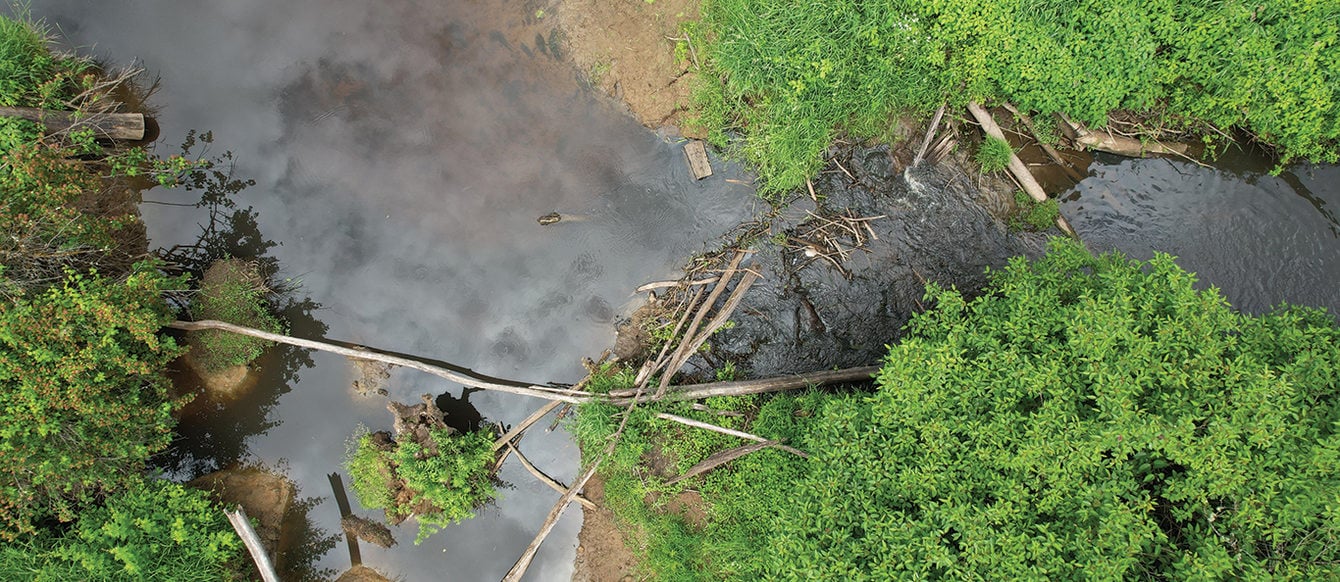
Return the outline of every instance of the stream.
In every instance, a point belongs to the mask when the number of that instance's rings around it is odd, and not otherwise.
[[[715,176],[694,182],[677,144],[664,141],[585,86],[564,59],[556,24],[540,17],[543,2],[458,2],[318,0],[145,0],[111,3],[39,0],[31,12],[48,20],[69,43],[112,64],[137,63],[162,82],[152,101],[161,130],[158,153],[166,155],[192,130],[213,131],[211,153],[234,152],[237,175],[257,182],[234,197],[253,210],[252,236],[308,302],[287,312],[293,336],[333,338],[468,366],[479,373],[531,382],[576,382],[584,373],[579,361],[612,345],[615,321],[639,305],[630,290],[647,281],[676,277],[684,259],[760,209],[741,169],[714,159]],[[1340,309],[1340,168],[1293,167],[1277,178],[1259,155],[1226,156],[1215,170],[1180,162],[1099,158],[1088,178],[1064,196],[1061,209],[1092,249],[1118,248],[1139,259],[1156,250],[1170,252],[1245,311],[1260,312],[1282,301]],[[261,362],[262,377],[255,391],[228,406],[195,405],[183,423],[182,437],[163,458],[163,469],[182,480],[237,463],[277,468],[297,484],[309,526],[303,537],[312,568],[299,575],[336,574],[349,566],[347,553],[329,539],[341,530],[327,475],[338,471],[354,428],[389,429],[385,399],[354,394],[351,367],[340,357],[278,350]],[[363,563],[403,580],[496,580],[512,566],[558,496],[514,463],[506,464],[500,502],[415,546],[413,520],[392,530],[401,544],[388,550],[362,544]],[[392,399],[413,404],[424,393],[439,395],[455,416],[513,425],[544,402],[460,388],[417,373],[396,370],[388,387]],[[527,580],[568,580],[582,514],[570,509],[541,549]],[[530,459],[560,481],[571,482],[577,469],[577,450],[562,428],[531,432],[520,445]],[[201,209],[149,204],[142,209],[154,247],[190,243],[200,233]],[[150,202],[192,203],[192,192],[147,192]],[[553,211],[578,219],[541,227],[535,218]]]

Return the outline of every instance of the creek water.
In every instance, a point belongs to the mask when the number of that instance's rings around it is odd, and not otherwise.
[[[42,0],[31,7],[69,42],[114,64],[135,60],[163,82],[155,98],[165,155],[192,129],[213,131],[213,151],[237,154],[236,176],[257,181],[236,196],[255,211],[233,225],[246,231],[234,248],[266,253],[311,301],[285,310],[294,335],[330,337],[467,365],[482,373],[536,382],[573,382],[583,373],[578,361],[611,345],[614,319],[628,310],[631,289],[648,280],[674,276],[683,258],[757,210],[749,190],[725,181],[740,171],[717,163],[718,176],[693,182],[678,151],[584,88],[564,58],[555,23],[538,17],[546,3],[313,0],[150,0],[93,4],[76,0]],[[1335,208],[1340,202],[1340,169],[1298,166],[1275,178],[1256,156],[1229,157],[1214,170],[1166,160],[1123,161],[1101,157],[1086,179],[1066,195],[1061,210],[1095,251],[1116,248],[1143,259],[1155,250],[1169,252],[1242,309],[1258,312],[1283,301],[1340,309],[1340,246]],[[352,369],[339,357],[280,349],[262,361],[262,377],[255,391],[233,404],[198,402],[183,423],[183,436],[163,458],[163,467],[183,479],[238,462],[277,468],[298,484],[308,527],[303,547],[315,570],[344,570],[349,558],[329,542],[340,521],[326,476],[340,469],[346,441],[357,425],[388,429],[385,399],[352,394]],[[412,521],[394,530],[401,544],[388,551],[363,544],[363,562],[407,581],[499,579],[530,540],[557,495],[509,462],[501,502],[415,546]],[[437,394],[457,418],[515,423],[542,402],[474,391],[400,370],[391,377],[390,397],[411,404],[423,393]],[[986,255],[951,244],[982,216],[977,210],[946,216],[926,205],[943,196],[909,188],[905,232],[946,232],[947,244],[908,246],[927,261],[946,270],[980,267]],[[573,479],[578,452],[562,430],[535,431],[521,442],[526,455],[560,481]],[[581,512],[570,510],[538,555],[528,579],[568,579]],[[198,235],[201,210],[149,204],[142,209],[155,246],[189,243]],[[195,193],[150,191],[148,200],[190,203]],[[553,211],[584,218],[541,228],[535,218]],[[999,249],[1025,249],[1002,239]]]
[[[752,190],[724,180],[747,177],[718,161],[717,176],[694,182],[678,146],[662,140],[584,88],[563,57],[555,22],[535,17],[543,5],[490,1],[457,2],[288,0],[88,2],[44,0],[32,6],[67,42],[112,64],[138,63],[162,82],[153,102],[161,128],[160,153],[169,155],[190,129],[214,132],[213,153],[235,152],[235,176],[257,181],[236,195],[239,205],[253,207],[250,248],[266,251],[312,303],[289,310],[293,335],[327,337],[459,363],[486,374],[531,382],[576,382],[583,373],[579,358],[597,355],[613,342],[613,325],[640,283],[673,276],[681,260],[755,212]],[[297,484],[307,519],[306,544],[291,550],[315,553],[313,569],[343,571],[350,558],[328,538],[341,530],[327,475],[337,471],[354,427],[391,428],[385,399],[352,394],[352,369],[342,358],[280,349],[263,361],[261,383],[245,398],[227,405],[198,401],[183,421],[182,436],[162,462],[180,479],[238,462],[277,468]],[[405,580],[497,580],[532,539],[557,496],[512,461],[503,468],[501,502],[415,546],[413,519],[394,530],[401,544],[388,551],[362,544],[363,563]],[[490,393],[461,394],[461,387],[400,369],[390,378],[390,398],[412,404],[424,393],[439,395],[453,416],[514,424],[544,401]],[[531,460],[560,481],[571,482],[579,463],[576,448],[562,430],[532,430],[520,447]],[[570,577],[581,511],[568,511],[531,566],[528,579],[558,580]],[[145,204],[143,213],[154,246],[190,243],[204,217],[199,209]],[[145,199],[188,204],[198,193],[154,190]],[[542,227],[536,218],[553,211],[582,218]]]

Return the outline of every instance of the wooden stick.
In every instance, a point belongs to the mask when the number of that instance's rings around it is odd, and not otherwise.
[[[638,294],[662,288],[699,286],[717,282],[719,277],[710,277],[687,282],[679,281],[659,281],[644,284],[636,288],[634,294]]]
[[[279,582],[279,578],[275,572],[269,556],[266,552],[259,538],[249,522],[244,509],[239,506],[236,510],[224,512],[228,519],[248,550],[261,575],[264,582]]]
[[[573,403],[581,403],[593,400],[592,395],[588,393],[539,385],[518,386],[482,381],[441,367],[428,364],[412,359],[369,351],[353,349],[325,342],[296,338],[214,320],[204,320],[195,322],[175,321],[166,325],[170,328],[191,331],[215,329],[305,348],[329,352],[357,359],[371,360],[414,369],[471,387],[491,390],[526,396]]]
[[[682,341],[669,360],[671,365],[662,376],[660,384],[656,393],[656,397],[662,396],[672,377],[678,370],[673,364],[680,361],[682,353],[689,340],[695,337],[699,325],[732,278],[741,261],[752,251],[738,251],[714,287],[685,330],[684,337],[686,341]]]
[[[555,400],[538,409],[500,437],[494,442],[492,450],[495,452],[509,444],[512,439],[532,425],[537,422],[550,412],[562,404],[561,401]]]
[[[672,359],[662,375],[660,385],[656,393],[657,398],[663,396],[672,378],[687,362],[702,344],[718,329],[725,324],[730,315],[738,305],[744,294],[759,277],[755,272],[749,272],[743,277],[719,312],[699,334],[691,341],[683,343],[677,353],[676,357]]]
[[[1009,169],[1019,182],[1023,190],[1037,202],[1044,202],[1048,200],[1048,196],[1021,160],[1011,151],[1009,162]],[[998,125],[987,111],[975,102],[968,102],[968,108],[970,112],[982,127],[983,131],[994,138],[1006,141],[1003,133]],[[1058,216],[1057,225],[1064,232],[1071,236],[1076,235],[1064,217]]]
[[[943,116],[946,110],[946,104],[942,104],[935,113],[921,145],[911,164],[914,167],[918,166],[924,158],[924,156],[928,149],[933,138],[937,131]]]
[[[777,444],[776,441],[763,441],[763,442],[744,445],[715,453],[702,461],[694,465],[683,474],[672,479],[666,483],[668,486],[707,472],[736,459]]]
[[[560,493],[565,493],[569,489],[554,479],[541,471],[530,462],[521,452],[517,447],[510,442],[505,443],[512,452],[529,472],[540,481],[556,491]],[[573,497],[585,507],[594,510],[598,508],[594,503],[579,494]]]
[[[685,306],[684,311],[666,342],[655,359],[645,362],[636,377],[633,390],[628,391],[628,395],[644,387],[646,383],[657,370],[665,364],[665,357],[673,341],[678,336],[680,331],[697,305],[698,299],[702,296],[703,288],[698,286],[693,295]]]
[[[97,137],[103,139],[134,141],[142,140],[145,135],[145,116],[140,113],[91,113],[82,117],[74,112],[49,110],[23,107],[0,107],[0,116],[18,118],[43,124],[49,132],[57,132],[69,130],[73,128],[91,128]]]
[[[718,382],[680,386],[666,394],[662,399],[670,401],[694,400],[717,396],[743,395],[791,390],[829,384],[870,380],[880,370],[880,366],[868,366],[839,370],[799,374],[756,380]],[[609,403],[626,407],[634,402],[652,401],[652,397],[644,395],[614,398]]]
[[[658,413],[657,417],[662,419],[735,437],[762,443],[767,442],[777,442],[748,433],[688,418],[666,413]],[[791,453],[801,457],[808,458],[808,454],[802,451],[788,446],[777,444],[777,448]]]

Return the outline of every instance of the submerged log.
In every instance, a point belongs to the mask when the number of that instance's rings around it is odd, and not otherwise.
[[[73,129],[92,128],[97,138],[128,141],[142,140],[145,135],[145,116],[140,113],[101,113],[84,116],[71,112],[19,107],[0,107],[0,116],[18,118],[43,124],[48,132],[60,132]]]

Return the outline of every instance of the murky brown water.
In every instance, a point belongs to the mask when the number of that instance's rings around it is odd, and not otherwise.
[[[321,308],[295,321],[294,334],[327,336],[458,363],[488,374],[530,381],[577,381],[580,356],[595,355],[612,342],[613,324],[638,284],[671,275],[682,258],[753,212],[750,190],[724,182],[739,172],[719,165],[715,177],[694,183],[676,146],[665,143],[580,87],[574,71],[555,56],[554,22],[534,18],[540,4],[511,2],[171,1],[108,3],[50,0],[32,6],[72,42],[117,64],[136,58],[164,83],[157,96],[164,154],[191,129],[214,131],[214,152],[235,151],[238,174],[258,181],[238,196],[254,208],[261,235],[280,244],[269,253]],[[351,395],[349,370],[340,358],[314,354],[310,365],[284,354],[267,361],[266,378],[254,394],[228,408],[201,406],[168,460],[185,477],[235,460],[281,467],[316,504],[307,512],[314,526],[337,533],[339,516],[325,475],[339,468],[346,440],[359,422],[375,429],[390,427],[384,401]],[[363,562],[406,580],[498,580],[533,537],[557,495],[510,463],[501,477],[512,484],[497,506],[414,547],[412,522],[396,530],[402,544],[389,551],[363,545]],[[529,579],[558,580],[569,577],[581,512],[570,511],[538,555]],[[534,462],[562,481],[573,479],[578,453],[562,431],[527,435],[521,447]],[[198,211],[149,205],[143,210],[156,246],[188,241],[197,233]],[[543,403],[506,395],[472,393],[468,402],[489,421],[515,422]],[[421,393],[460,395],[460,387],[399,370],[389,386],[393,398],[413,403]],[[333,548],[315,566],[343,570],[349,563],[343,548]],[[586,218],[541,228],[535,218],[553,210]],[[181,201],[186,195],[154,191],[148,199]]]

